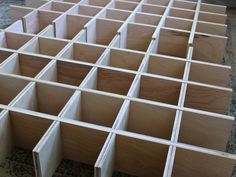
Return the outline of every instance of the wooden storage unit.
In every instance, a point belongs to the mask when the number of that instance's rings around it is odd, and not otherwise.
[[[0,163],[12,152],[15,146],[33,151],[36,177],[51,177],[63,159],[67,159],[87,164],[94,166],[94,177],[111,177],[114,171],[118,171],[136,176],[175,177],[223,177],[230,177],[236,161],[236,156],[225,152],[227,141],[235,119],[227,114],[229,102],[233,90],[227,87],[231,67],[222,65],[222,60],[227,39],[226,35],[225,14],[226,7],[196,2],[176,0],[65,0],[58,1],[52,0],[33,4],[29,7],[12,6],[12,16],[15,21],[12,25],[0,32],[0,110]]]

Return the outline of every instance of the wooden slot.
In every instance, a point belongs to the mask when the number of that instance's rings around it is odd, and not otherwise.
[[[176,0],[174,1],[173,2],[173,7],[180,8],[184,9],[195,10],[197,6],[197,3],[196,2],[186,1],[182,1]]]
[[[112,127],[115,121],[124,100],[108,96],[101,95],[93,93],[85,92],[77,92],[74,96],[70,106],[68,106],[61,116],[62,117],[72,119],[89,123],[108,127]]]
[[[154,6],[146,4],[143,4],[141,7],[141,12],[153,14],[159,15],[163,15],[166,9],[166,7],[162,6]]]
[[[139,93],[138,97],[142,99],[144,99],[161,102],[169,104],[176,105],[178,104],[179,96],[180,92],[181,84],[180,82],[171,81],[147,76],[141,76],[141,80]],[[171,98],[170,96],[171,94]]]
[[[2,50],[0,50],[0,63],[4,62],[7,58],[8,60],[8,56],[9,57],[14,53]]]
[[[1,116],[0,119],[0,136],[1,140],[0,147],[0,162],[3,162],[5,159],[7,157],[13,152],[15,148],[22,148],[28,150],[33,150],[34,147],[49,127],[51,125],[52,121],[47,119],[43,119],[38,117],[25,114],[21,113],[5,111]]]
[[[132,132],[146,135],[165,139],[171,139],[172,131],[175,118],[176,110],[168,108],[142,103],[131,101],[128,108],[127,113],[125,112],[123,116],[123,119],[120,124],[124,124],[122,125],[124,129],[124,130]]]
[[[33,56],[22,54],[15,54],[8,62],[4,63],[0,69],[0,72],[14,74],[16,75],[20,75],[30,77],[35,77],[50,61],[49,59],[40,57]]]
[[[109,45],[110,43],[117,33],[118,29],[120,28],[122,24],[121,22],[108,20],[102,19],[95,19],[87,28],[87,41],[88,43],[92,43],[104,45]]]
[[[193,44],[194,49],[193,52],[193,59],[195,60],[199,60],[208,62],[221,64],[225,49],[227,40],[227,37],[211,35],[209,35],[202,33],[195,33]]]
[[[34,11],[24,17],[23,16],[23,21],[26,33],[36,34],[43,30],[45,28],[49,25],[52,24],[53,20],[54,20],[62,14],[57,12],[48,11],[36,10],[38,11]]]
[[[92,67],[91,67],[84,65],[66,62],[58,60],[53,63],[52,63],[50,67],[48,67],[46,71],[41,75],[39,79],[48,80],[54,82],[56,82],[70,85],[79,86],[89,72]]]
[[[182,118],[179,136],[179,142],[190,144],[203,147],[217,150],[224,151],[226,150],[226,146],[231,133],[231,130],[233,126],[234,120],[224,119],[225,118],[220,118],[188,112],[183,112],[183,116]],[[200,138],[203,137],[205,138]]]
[[[49,2],[39,8],[41,10],[56,11],[61,12],[65,12],[71,8],[72,6],[73,8],[73,5],[68,3],[66,3],[55,1],[49,1]]]
[[[150,55],[148,59],[148,65],[147,70],[146,72],[148,73],[160,75],[181,79],[183,78],[184,71],[186,63],[186,62],[182,60],[178,60],[170,58],[169,58],[166,56],[158,56]]]
[[[30,53],[41,54],[39,55],[56,56],[67,44],[67,42],[54,39],[44,38],[45,37],[41,37],[34,39],[30,44],[23,49],[23,51]]]
[[[192,20],[182,19],[171,17],[167,17],[165,21],[165,27],[177,29],[191,31],[192,26],[193,22]]]
[[[161,16],[158,16],[154,15],[156,16],[149,14],[141,13],[137,12],[135,15],[134,20],[135,23],[147,24],[148,25],[158,26],[159,22],[161,18]]]
[[[200,12],[199,15],[198,19],[199,21],[203,21],[215,23],[225,24],[226,22],[227,15],[226,17],[226,15],[218,14],[204,12]]]
[[[0,32],[0,47],[2,48],[6,48],[10,49],[17,50],[20,48],[31,39],[32,39],[32,36],[31,35],[15,33],[11,32]]]
[[[76,35],[77,34],[83,29],[84,29],[84,25],[89,21],[91,20],[91,18],[83,16],[76,15],[78,16],[70,15],[62,15],[62,16],[58,18],[53,22],[55,31],[55,37],[58,38],[69,39],[73,39]]]
[[[91,63],[96,63],[97,61],[101,56],[105,50],[105,48],[103,47],[92,45],[77,43],[75,43],[67,49],[60,57],[63,58],[72,60],[76,60]]]
[[[47,114],[58,115],[63,108],[74,92],[74,90],[64,88],[56,86],[39,83],[32,83],[27,89],[13,105],[13,106],[29,110],[34,111],[45,113]],[[51,98],[49,99],[44,99],[46,98]]]
[[[113,1],[113,3],[108,7],[111,8],[117,9],[124,10],[132,11],[136,8],[137,4],[133,2],[131,3],[132,2],[117,1]]]
[[[102,66],[103,65],[107,65],[109,66],[121,68],[131,70],[138,70],[144,57],[144,54],[137,53],[129,51],[125,51],[116,49],[111,49],[103,58],[101,61]]]
[[[133,74],[122,72],[107,69],[97,68],[90,76],[90,77],[85,84],[84,87],[92,89],[100,90],[101,91],[114,93],[116,94],[127,95],[135,75]]]
[[[228,110],[228,107],[232,93],[232,90],[228,89],[209,88],[210,87],[196,85],[188,84],[187,89],[185,103],[185,107],[197,109],[206,111],[211,112],[219,113],[222,114],[226,114]]]
[[[195,63],[191,63],[190,69],[189,80],[203,83],[215,85],[226,87],[228,85],[230,72],[230,67],[224,66],[211,65]]]
[[[177,148],[174,163],[172,175],[172,177],[189,177],[189,176],[193,177],[206,176],[211,177],[209,176],[220,177],[224,176],[226,177],[230,177],[234,166],[235,164],[235,160],[230,159],[225,156],[226,157],[221,157],[194,151],[183,149]]]
[[[104,18],[116,20],[124,21],[130,16],[131,12],[118,10],[114,9],[108,9],[102,13],[99,17],[100,18]]]
[[[153,0],[145,0],[144,3],[155,5],[168,6],[169,0],[157,0],[159,1]]]
[[[125,48],[133,50],[143,51],[147,51],[152,39],[152,36],[156,28],[154,27],[149,26],[145,26],[137,24],[129,23],[121,32],[121,42],[120,46],[121,48]]]
[[[19,33],[23,33],[24,31],[23,27],[23,23],[22,20],[18,20],[16,21],[5,29],[5,31],[7,31]]]
[[[0,104],[4,104],[7,105],[23,90],[29,82],[24,80],[20,80],[12,77],[4,76],[0,76]]]
[[[81,3],[81,4],[85,4],[95,6],[105,7],[110,1],[111,0],[98,0],[100,1],[96,0],[82,0]]]
[[[180,9],[176,8],[170,8],[169,15],[170,16],[181,18],[189,19],[193,19],[195,14],[195,11],[189,10]]]
[[[211,34],[215,35],[226,36],[227,26],[227,25],[218,24],[203,22],[197,22],[196,31],[196,32],[205,33]]]
[[[52,25],[48,25],[46,28],[39,33],[40,36],[54,38],[55,37],[55,33],[54,26]]]
[[[76,5],[69,10],[68,11],[67,13],[69,14],[76,15],[81,15],[90,16],[92,17],[99,13],[101,10],[101,8],[100,7],[84,5]]]
[[[200,10],[201,11],[211,12],[214,13],[225,14],[226,10],[226,6],[222,6],[211,4],[201,3]]]
[[[169,29],[164,29],[162,28],[160,32],[159,39],[157,46],[157,48],[156,53],[160,54],[173,56],[185,58],[187,57],[188,41],[190,33],[186,32]]]
[[[167,154],[169,147],[165,145],[163,145],[149,141],[138,139],[120,135],[116,135],[111,138],[110,143],[106,151],[106,152],[110,154],[104,154],[105,158],[98,168],[101,175],[104,171],[108,171],[107,176],[112,176],[112,173],[114,170],[120,172],[135,176],[163,176]],[[110,164],[108,168],[106,166],[106,161],[110,161]]]

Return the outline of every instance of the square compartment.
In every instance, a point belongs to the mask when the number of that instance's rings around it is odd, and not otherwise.
[[[122,22],[114,21],[106,19],[97,19],[95,20],[87,26],[87,42],[89,43],[93,43],[103,45],[109,45],[113,39],[116,35],[118,31],[122,24]]]
[[[134,23],[148,24],[147,25],[159,26],[158,25],[161,18],[161,16],[157,15],[147,14],[138,12],[135,14],[134,21],[133,19]]]
[[[9,57],[14,53],[2,50],[0,50],[0,63],[4,62],[7,58],[8,60],[8,56]]]
[[[100,68],[98,68],[92,72],[90,76],[86,82],[84,86],[86,88],[98,90],[106,92],[116,93],[115,94],[127,95],[128,92],[134,79],[135,75],[129,73],[112,70]]]
[[[138,24],[133,24],[129,23],[126,27],[122,29],[121,33],[120,48],[124,48],[134,50],[143,51],[146,52],[151,42],[153,33],[154,33],[156,28],[154,27],[149,26],[145,26]]]
[[[48,25],[52,24],[53,20],[54,20],[61,15],[61,13],[49,11],[37,10],[38,11],[33,11],[27,15],[23,17],[23,22],[25,29],[25,31],[26,33],[37,34],[47,27]]]
[[[143,4],[141,7],[141,12],[146,13],[154,14],[159,15],[163,15],[166,9],[166,7],[162,6],[153,5]]]
[[[40,79],[66,84],[72,85],[75,86],[79,86],[84,79],[87,75],[92,67],[84,65],[73,63],[58,60],[56,61],[50,64],[50,65],[39,78]]]
[[[91,19],[91,18],[83,16],[75,15],[77,16],[71,15],[67,15],[65,14],[58,18],[53,22],[55,33],[55,37],[58,38],[68,39],[72,39],[83,29],[84,29],[85,24],[87,24]]]
[[[170,16],[181,18],[189,19],[193,20],[195,15],[195,11],[193,10],[188,10],[176,8],[171,7],[173,8],[170,8],[169,15]]]
[[[106,9],[103,13],[99,15],[99,18],[104,18],[111,19],[115,20],[124,21],[130,16],[131,12],[124,11],[122,10],[110,9]]]
[[[155,5],[168,6],[169,2],[169,0],[157,0],[159,1],[155,0],[145,0],[144,3]]]
[[[0,104],[3,104],[8,105],[27,85],[29,82],[25,80],[15,78],[7,76],[0,76]]]
[[[136,7],[138,4],[139,3],[132,2],[118,1],[113,1],[113,2],[108,8],[120,9],[121,10],[133,11]]]
[[[101,56],[105,50],[105,48],[103,47],[87,44],[77,43],[73,43],[73,45],[68,48],[60,57],[63,58],[67,59],[74,60],[91,63],[96,63],[97,61]]]
[[[80,4],[83,4],[95,6],[105,7],[109,2],[110,4],[110,0],[98,0],[100,1],[96,0],[84,0],[80,2],[82,3]]]
[[[142,99],[153,100],[151,101],[156,101],[169,104],[176,105],[178,104],[180,91],[181,87],[181,83],[179,82],[168,80],[157,78],[146,76],[141,76],[141,80],[140,85],[138,97]]]
[[[56,56],[68,43],[64,41],[60,40],[52,39],[41,37],[34,39],[30,44],[23,49],[24,52],[32,53],[37,54],[51,56]]]
[[[186,61],[174,59],[167,56],[160,56],[150,55],[148,59],[147,68],[146,72],[148,73],[160,75],[181,79],[183,78],[183,76],[185,68]]]
[[[174,1],[173,2],[173,7],[179,8],[182,9],[192,10],[196,10],[197,4],[196,2],[186,1],[182,1],[176,0]]]
[[[100,12],[102,8],[98,7],[91,6],[83,4],[83,6],[81,3],[80,5],[76,5],[67,12],[68,14],[77,15],[81,15],[88,16],[92,17],[96,15]]]
[[[154,52],[156,51],[157,54],[168,55],[178,57],[186,58],[187,56],[188,46],[188,42],[190,33],[185,32],[172,29],[166,29],[162,28],[159,35],[159,38],[156,50],[154,48]]]
[[[68,3],[63,2],[51,1],[47,3],[39,8],[40,10],[55,11],[61,12],[65,12],[71,8],[72,6],[73,8],[73,5]]]
[[[123,99],[116,98],[108,96],[93,93],[87,92],[76,92],[71,99],[71,101],[70,105],[66,108],[61,116],[67,118],[85,122],[98,125],[109,127],[112,127],[114,123],[122,105],[123,101]]]
[[[29,110],[43,113],[50,114],[57,116],[66,104],[74,92],[74,90],[56,86],[46,84],[38,83],[32,83],[27,89],[14,104],[13,106]]]
[[[10,49],[17,50],[20,48],[30,40],[34,37],[33,36],[25,34],[16,33],[10,32],[0,32],[0,47],[2,48],[6,48]]]
[[[51,60],[42,57],[32,56],[24,54],[14,54],[8,62],[4,63],[0,69],[0,72],[13,74],[18,75],[20,75],[30,77],[36,77],[37,75]]]
[[[198,19],[200,21],[210,22],[213,23],[226,24],[227,15],[219,14],[204,12],[200,11]]]
[[[114,49],[110,49],[108,53],[102,58],[101,63],[103,65],[107,65],[112,67],[116,67],[124,69],[133,70],[137,71],[139,68],[144,57],[144,54],[122,50]]]
[[[183,19],[172,17],[167,17],[165,21],[165,25],[164,26],[169,28],[178,29],[182,30],[191,31],[192,27],[193,21],[188,19]]]

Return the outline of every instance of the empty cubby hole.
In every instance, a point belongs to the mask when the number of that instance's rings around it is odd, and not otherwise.
[[[102,8],[94,6],[84,5],[86,4],[81,5],[83,4],[79,4],[77,5],[76,5],[67,12],[68,14],[77,15],[83,15],[92,17],[96,15],[100,12]]]
[[[74,60],[91,63],[96,63],[101,56],[105,50],[106,48],[98,46],[81,43],[73,43],[73,45],[72,45],[66,50],[64,52],[60,57],[66,59]]]
[[[20,75],[30,77],[36,77],[37,75],[51,60],[50,60],[46,58],[28,55],[26,54],[14,54],[8,62],[4,63],[0,69],[0,72],[13,74],[18,75]]]
[[[1,140],[0,147],[0,161],[1,165],[8,159],[8,165],[17,161],[19,166],[27,164],[27,168],[30,172],[30,167],[33,167],[33,163],[32,151],[33,149],[50,126],[52,124],[52,120],[47,119],[35,116],[17,112],[10,111],[5,111],[0,117],[0,136]],[[30,152],[31,156],[26,159],[28,152]],[[16,159],[21,157],[24,156],[24,159],[19,160],[15,160]],[[5,166],[5,170],[8,168]],[[21,172],[25,170],[21,169]],[[5,174],[4,172],[1,174]],[[10,157],[11,159],[7,158]]]
[[[164,26],[169,28],[178,29],[182,30],[191,31],[192,26],[193,22],[192,20],[186,19],[182,19],[169,16],[170,17],[167,17],[165,21],[165,25]]]
[[[120,37],[120,48],[124,48],[133,50],[144,51],[144,52],[147,51],[152,39],[152,36],[156,28],[155,27],[147,26],[146,26],[139,24],[128,23],[126,27],[122,29]]]
[[[54,11],[61,12],[65,12],[74,6],[73,5],[73,4],[63,2],[55,1],[51,1],[47,3],[39,8],[41,10]]]
[[[201,3],[200,7],[200,11],[203,11],[212,13],[225,14],[226,10],[226,6],[218,6],[213,4]]]
[[[211,86],[204,85],[188,84],[187,89],[186,95],[185,102],[184,106],[190,108],[202,110],[210,112],[213,112],[222,114],[226,114],[228,110],[228,106],[232,94],[232,90],[227,88],[209,87]]]
[[[62,122],[60,124],[58,121],[48,134],[44,137],[43,141],[46,141],[46,143],[41,143],[39,147],[33,151],[36,162],[37,170],[43,175],[52,176],[57,169],[59,170],[61,164],[65,160],[70,160],[71,165],[71,161],[81,164],[75,170],[78,174],[73,176],[85,175],[85,169],[89,168],[91,172],[89,172],[88,176],[93,176],[93,167],[105,143],[109,133],[106,132],[73,124]],[[80,169],[81,165],[84,167],[82,172]]]
[[[105,7],[109,2],[110,4],[110,0],[98,0],[100,1],[94,0],[82,0],[81,3],[82,4],[90,5],[94,6]]]
[[[193,20],[195,15],[195,11],[191,10],[188,10],[176,8],[171,7],[173,8],[170,8],[169,15],[170,16],[181,18],[189,19]]]
[[[136,23],[145,24],[149,25],[158,26],[159,22],[161,18],[161,16],[157,15],[149,14],[138,12],[137,12],[134,17],[133,22]]]
[[[25,34],[16,33],[12,32],[0,32],[0,47],[2,48],[6,48],[10,49],[17,50],[20,48],[30,40],[34,37],[33,36]]]
[[[7,58],[8,60],[8,56],[9,58],[13,53],[8,51],[0,50],[0,63],[4,62]]]
[[[60,112],[66,104],[74,92],[74,90],[61,87],[57,86],[40,83],[32,83],[21,95],[17,101],[15,102],[13,106],[29,110],[48,114],[55,115],[59,115]],[[51,98],[49,99],[46,98]]]
[[[173,0],[173,5],[171,6],[178,8],[191,10],[195,10],[197,6],[197,3],[195,2],[187,1],[183,1],[175,0],[174,2]]]
[[[214,23],[225,24],[226,22],[226,20],[227,16],[222,14],[218,14],[205,12],[200,11],[198,19],[200,21],[202,21]]]
[[[111,8],[107,9],[100,14],[99,17],[100,18],[104,18],[111,19],[115,20],[124,21],[130,16],[131,12],[114,9],[109,9]]]
[[[33,11],[24,17],[23,16],[23,20],[24,28],[26,33],[34,34],[38,34],[40,32],[49,25],[52,24],[53,20],[54,20],[61,15],[61,13],[49,11],[37,10],[35,10]]]
[[[180,126],[180,129],[178,141],[184,143],[207,148],[221,151],[225,151],[227,145],[228,139],[230,136],[234,121],[235,120],[222,118],[206,115],[208,114],[201,114],[190,112],[183,112],[182,118]],[[200,137],[205,137],[203,138]]]
[[[23,23],[22,20],[16,20],[16,21],[6,28],[5,31],[8,31],[18,33],[24,33],[23,27]],[[11,18],[13,18],[12,16]]]
[[[88,23],[91,19],[90,17],[76,15],[69,15],[65,14],[56,19],[53,23],[55,31],[55,37],[58,38],[69,39],[73,39],[83,28],[84,30],[84,25]]]
[[[147,13],[159,15],[163,15],[166,9],[166,7],[162,6],[156,6],[145,4],[144,3],[141,7],[140,11],[144,13]]]
[[[211,23],[200,21],[201,22],[197,22],[196,31],[197,32],[211,34],[215,35],[224,36],[226,35],[227,27],[227,25],[221,24]]]
[[[140,102],[130,101],[127,107],[123,107],[119,119],[121,119],[122,120],[118,123],[116,128],[127,131],[146,135],[165,139],[171,139],[172,132],[175,119],[176,110],[170,108],[158,106]]]
[[[133,70],[137,71],[139,68],[141,64],[144,57],[144,54],[124,50],[114,49],[110,49],[106,54],[101,60],[101,64],[103,65],[107,65],[108,66],[120,68],[124,69]]]
[[[227,176],[231,176],[232,174],[233,168],[235,165],[235,159],[229,158],[226,156],[220,155],[221,153],[217,154],[219,155],[214,155],[207,152],[201,152],[199,149],[198,151],[185,149],[181,148],[177,148],[175,154],[175,155],[172,173],[171,177],[185,177],[189,176],[193,177],[206,176],[212,176],[216,177]],[[202,136],[201,139],[203,139]]]
[[[150,55],[148,58],[147,62],[146,66],[147,65],[145,72],[153,74],[159,75],[176,78],[181,79],[183,78],[184,71],[185,67],[186,61],[169,57],[170,56],[154,55]]]
[[[106,92],[116,93],[115,94],[127,95],[128,92],[131,86],[133,80],[135,76],[134,74],[107,69],[100,68],[96,68],[90,75],[90,76],[86,81],[84,85],[84,87],[91,89],[94,89]]]
[[[13,101],[13,99],[17,97],[22,90],[26,87],[29,82],[25,80],[19,79],[13,77],[5,76],[1,75],[3,76],[0,76],[0,104],[3,104],[7,105]]]
[[[111,5],[108,7],[111,8],[123,10],[132,11],[136,8],[137,4],[138,3],[132,2],[118,1],[113,1]]]
[[[66,84],[75,86],[79,86],[89,72],[92,67],[85,65],[84,65],[73,63],[57,60],[50,65],[39,78],[40,79]]]
[[[107,171],[106,175],[111,177],[114,171],[116,171],[135,176],[163,176],[169,146],[150,141],[145,140],[122,135],[113,134],[104,152],[103,159],[97,163],[95,167],[95,171],[99,174],[104,171]]]
[[[79,91],[75,93],[71,99],[70,105],[68,105],[61,115],[62,118],[72,119],[98,125],[109,127],[113,127],[113,125],[119,112],[123,102],[123,99],[98,94],[89,92],[79,92]]]
[[[226,87],[228,86],[230,71],[230,67],[228,66],[222,65],[218,65],[203,63],[198,63],[192,62],[190,66],[189,80],[197,82],[204,83],[208,84],[221,86]]]
[[[117,33],[118,29],[121,27],[122,23],[123,22],[113,21],[109,19],[97,19],[95,20],[87,26],[87,42],[89,43],[93,43],[103,45],[109,45]]]
[[[138,92],[138,97],[142,99],[145,99],[159,102],[175,105],[179,104],[178,103],[181,86],[181,82],[180,82],[169,80],[158,78],[151,77],[147,76],[141,76],[140,86],[137,88]]]
[[[169,0],[157,0],[159,1],[153,0],[145,0],[144,3],[149,4],[155,5],[168,6],[169,2]]]
[[[159,38],[156,42],[155,46],[153,46],[154,48],[154,54],[155,52],[158,54],[166,55],[178,57],[185,58],[187,57],[188,47],[188,43],[190,32],[187,32],[178,30],[161,28]]]
[[[23,49],[24,52],[32,53],[37,54],[51,56],[56,56],[68,43],[64,41],[55,39],[51,39],[43,37],[38,37],[40,38],[36,38]]]

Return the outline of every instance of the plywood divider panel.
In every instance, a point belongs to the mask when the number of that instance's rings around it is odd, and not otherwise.
[[[22,20],[18,20],[16,21],[5,29],[5,31],[15,32],[19,33],[23,33],[24,31],[23,27],[23,23]]]
[[[33,8],[22,6],[10,5],[10,10],[11,20],[12,18],[13,22],[19,20],[23,17],[35,9]]]

